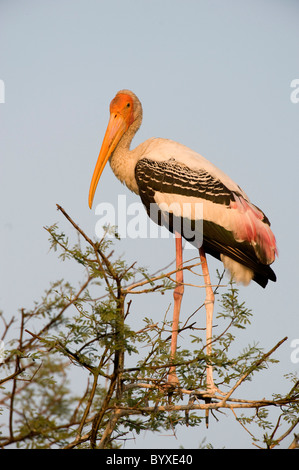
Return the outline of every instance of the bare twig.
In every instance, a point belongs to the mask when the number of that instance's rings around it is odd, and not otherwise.
[[[231,395],[252,372],[257,369],[257,367],[267,360],[270,355],[284,342],[288,339],[285,337],[276,344],[269,352],[265,354],[258,360],[253,364],[251,366],[234,385],[231,389],[225,396],[222,401],[222,407],[226,402]]]

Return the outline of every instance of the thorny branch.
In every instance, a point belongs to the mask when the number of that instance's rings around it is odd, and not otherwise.
[[[127,295],[151,293],[164,290],[166,280],[175,283],[172,277],[177,270],[173,269],[168,272],[159,271],[150,276],[144,275],[142,279],[129,283],[128,279],[140,273],[134,263],[129,266],[113,261],[113,252],[106,253],[104,237],[100,242],[93,242],[61,206],[57,205],[58,209],[91,249],[85,254],[76,252],[67,246],[62,237],[57,236],[53,230],[47,229],[54,242],[72,258],[79,260],[87,269],[87,279],[75,292],[59,301],[54,314],[47,316],[47,307],[37,306],[31,313],[21,309],[20,326],[17,349],[11,349],[0,366],[9,367],[14,363],[14,369],[0,380],[0,385],[11,384],[11,388],[0,402],[9,409],[8,434],[0,436],[0,447],[8,447],[14,443],[40,442],[42,435],[45,448],[57,445],[66,449],[89,445],[93,448],[109,448],[121,436],[126,436],[130,428],[156,430],[155,420],[160,421],[159,426],[172,429],[176,422],[183,422],[187,425],[198,425],[205,415],[197,414],[190,417],[190,412],[231,410],[236,419],[238,410],[262,410],[275,408],[283,410],[269,437],[265,438],[268,449],[278,445],[293,432],[299,423],[299,419],[290,419],[289,428],[278,437],[275,437],[288,410],[291,416],[299,410],[298,380],[286,396],[267,399],[250,400],[232,397],[240,386],[254,371],[258,371],[287,338],[283,339],[267,352],[248,361],[242,372],[228,376],[229,390],[223,395],[209,395],[204,388],[198,387],[205,370],[205,345],[193,353],[179,354],[175,365],[182,370],[182,377],[188,385],[170,391],[164,380],[172,363],[168,351],[169,335],[167,329],[166,314],[162,324],[150,321],[142,328],[131,330],[125,323],[131,312],[132,300],[127,301]],[[30,410],[20,407],[20,403],[25,403],[23,396],[33,397],[35,388],[43,386],[43,369],[48,375],[44,364],[50,353],[63,376],[61,385],[56,384],[51,395],[51,384],[47,389],[47,405],[41,401],[40,408],[43,417],[52,416],[52,409],[60,409],[61,416],[52,420],[40,429],[34,417],[30,418]],[[78,366],[89,375],[86,386],[69,414],[62,411],[62,404],[65,399],[64,378],[72,365]],[[89,293],[89,289],[97,279],[103,280],[106,290],[106,294],[93,300]],[[194,311],[180,328],[180,332],[201,330],[193,319]],[[127,354],[140,354],[140,342],[142,348],[149,347],[148,352],[132,365],[126,363]],[[211,341],[216,344],[225,337],[234,323],[233,318]],[[35,333],[27,324],[39,316],[48,318]],[[198,275],[193,269],[201,264],[190,260],[178,269]],[[2,316],[4,327],[2,338],[7,336],[15,320],[5,321]],[[216,366],[225,369],[231,366],[229,359],[223,359],[223,363]],[[298,447],[298,435],[294,434],[294,439],[289,448]],[[51,331],[61,329],[60,336],[49,337]],[[25,383],[23,375],[26,371],[33,371]],[[68,358],[68,363],[58,363],[61,355]],[[77,319],[69,314],[71,306],[76,311]],[[86,311],[84,305],[89,302],[92,310]],[[253,437],[248,428],[240,421],[241,426]],[[16,428],[18,421],[23,422],[22,427]],[[185,286],[203,287],[189,283]],[[52,313],[54,302],[48,310]],[[167,271],[172,263],[162,270]],[[220,287],[220,280],[215,289]]]

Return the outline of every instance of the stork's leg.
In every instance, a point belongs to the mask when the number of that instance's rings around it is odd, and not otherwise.
[[[183,272],[180,268],[182,267],[183,260],[182,251],[182,238],[179,233],[175,232],[176,258],[176,286],[173,294],[174,298],[173,322],[172,327],[171,350],[171,360],[174,360],[176,352],[179,321],[180,310],[182,298],[184,292],[183,277]],[[172,366],[169,371],[168,382],[173,385],[178,385],[179,381],[176,374],[175,366]]]
[[[211,343],[212,339],[212,323],[213,319],[214,297],[214,293],[211,284],[209,272],[205,252],[202,246],[199,250],[200,257],[202,265],[202,270],[204,278],[206,293],[205,305],[206,311],[206,352],[209,357],[212,352],[212,347]],[[211,364],[207,364],[206,370],[207,382],[207,391],[213,393],[217,390],[214,383],[213,378],[213,368]]]

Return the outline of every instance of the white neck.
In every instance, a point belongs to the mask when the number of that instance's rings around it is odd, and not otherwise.
[[[131,151],[130,146],[133,138],[141,124],[142,118],[142,114],[140,114],[124,134],[115,149],[110,159],[110,165],[116,177],[123,183],[125,183],[130,190],[138,194],[139,192],[135,177],[135,167],[142,154],[142,148],[145,143],[140,145]]]

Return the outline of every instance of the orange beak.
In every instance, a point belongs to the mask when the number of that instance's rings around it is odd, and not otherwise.
[[[128,125],[122,114],[113,112],[115,113],[111,113],[110,119],[107,128],[102,145],[92,178],[90,186],[89,195],[89,206],[91,209],[93,201],[98,182],[105,166],[109,158],[116,147],[121,138],[128,128]]]

